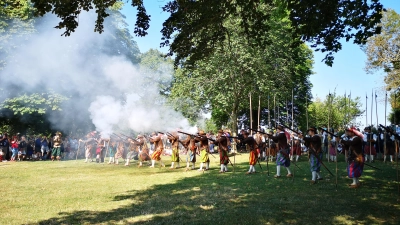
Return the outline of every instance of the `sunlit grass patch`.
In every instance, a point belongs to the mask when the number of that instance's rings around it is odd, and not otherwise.
[[[194,170],[186,172],[184,168],[172,170],[165,168],[156,168],[88,163],[80,161],[44,162],[24,162],[0,164],[0,175],[2,179],[3,195],[0,205],[3,213],[0,219],[0,224],[180,224],[184,223],[195,224],[398,224],[397,215],[400,209],[397,199],[396,171],[390,165],[379,162],[373,164],[384,171],[367,171],[361,180],[363,184],[359,189],[350,189],[347,185],[352,181],[346,177],[346,163],[339,162],[338,181],[337,187],[335,178],[322,169],[323,180],[314,185],[309,185],[311,176],[307,160],[297,163],[301,169],[295,168],[295,178],[282,177],[278,179],[273,178],[277,168],[274,163],[269,163],[270,177],[267,176],[266,163],[262,162],[263,169],[256,168],[258,173],[250,175],[244,174],[248,169],[248,154],[236,155],[235,173],[231,167],[229,173],[219,174],[218,159],[211,158],[211,170],[204,173]],[[335,163],[325,163],[331,171],[335,171]],[[168,167],[169,157],[163,157]]]

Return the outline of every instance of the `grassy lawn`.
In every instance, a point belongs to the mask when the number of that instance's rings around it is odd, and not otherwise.
[[[275,163],[269,163],[270,177],[267,176],[266,162],[262,162],[263,171],[256,165],[257,174],[245,175],[248,168],[248,154],[236,155],[235,172],[229,164],[230,173],[219,174],[218,156],[211,158],[211,170],[204,172],[168,169],[170,157],[164,156],[167,168],[137,168],[135,161],[131,166],[90,163],[85,163],[81,160],[55,162],[47,161],[25,162],[0,162],[0,175],[2,194],[0,198],[0,224],[399,224],[400,204],[395,164],[379,162],[371,164],[383,170],[381,171],[366,167],[361,180],[362,186],[358,189],[351,189],[346,186],[352,181],[346,177],[346,163],[339,162],[338,184],[336,189],[335,179],[322,168],[322,174],[325,179],[314,185],[309,185],[311,176],[306,156],[302,156],[298,165],[301,169],[291,166],[295,171],[294,179],[288,178],[273,179],[276,171]],[[335,163],[324,162],[331,171],[335,173]],[[285,169],[282,174],[286,175]]]

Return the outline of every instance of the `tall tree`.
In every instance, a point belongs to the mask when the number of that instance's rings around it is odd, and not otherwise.
[[[191,67],[183,67],[177,71],[172,91],[172,97],[181,97],[186,96],[207,110],[212,111],[212,118],[219,125],[226,124],[234,130],[236,130],[239,113],[249,108],[249,93],[257,97],[271,95],[279,89],[282,95],[290,93],[295,83],[293,78],[299,74],[300,68],[297,72],[292,72],[297,63],[294,59],[294,52],[301,50],[291,48],[291,32],[290,21],[284,19],[284,15],[280,14],[279,16],[274,14],[276,9],[264,5],[260,6],[265,14],[269,14],[268,20],[263,22],[278,28],[264,35],[264,40],[275,44],[268,45],[263,48],[255,48],[249,43],[255,41],[255,39],[249,39],[241,34],[240,22],[240,18],[231,17],[224,22],[223,26],[227,31],[225,41],[215,46],[215,51],[205,59],[199,60]],[[311,74],[309,72],[306,77]],[[266,103],[264,100],[264,107]]]
[[[396,89],[400,87],[400,15],[393,10],[389,9],[385,12],[384,10],[382,13],[383,15],[382,22],[379,24],[382,28],[381,34],[370,37],[365,45],[364,50],[367,55],[366,68],[365,66],[366,71],[371,73],[376,71],[382,69],[386,72],[385,81],[387,89]]]
[[[22,46],[28,35],[34,32],[33,17],[33,9],[30,4],[30,1],[26,0],[0,0],[0,66],[0,70],[5,67],[8,58],[12,56],[13,51],[17,48]]]
[[[366,44],[363,48],[367,56],[367,58],[365,70],[370,73],[376,72],[378,70],[383,70],[386,74],[384,78],[386,86],[386,90],[391,91],[390,100],[392,107],[392,111],[390,117],[392,121],[400,121],[399,113],[397,112],[399,107],[398,102],[396,103],[400,86],[400,14],[396,13],[393,9],[389,9],[386,11],[382,11],[383,18],[379,25],[382,29],[381,33],[373,36],[369,38]]]
[[[345,126],[360,125],[355,123],[355,118],[363,114],[364,112],[361,108],[361,100],[358,96],[354,99],[350,99],[334,93],[330,95],[330,98],[328,94],[324,100],[318,98],[308,106],[308,110],[310,125],[321,127],[325,127],[329,126],[335,129],[340,129]]]

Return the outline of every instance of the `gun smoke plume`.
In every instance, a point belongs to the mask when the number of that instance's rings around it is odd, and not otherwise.
[[[79,20],[80,24],[75,33],[68,37],[60,36],[63,31],[53,28],[56,18],[50,15],[42,19],[40,25],[34,27],[39,31],[26,38],[22,46],[16,49],[6,66],[0,73],[2,78],[1,87],[4,91],[13,87],[3,99],[23,93],[42,92],[50,90],[71,98],[62,105],[63,111],[55,114],[50,113],[49,119],[54,129],[59,129],[63,131],[70,130],[72,123],[78,126],[86,126],[80,130],[86,130],[89,123],[85,120],[89,115],[97,131],[101,132],[103,136],[107,136],[116,130],[140,132],[150,132],[156,130],[169,130],[178,128],[189,131],[193,129],[185,118],[166,104],[166,99],[160,95],[157,83],[153,81],[163,78],[163,83],[171,81],[173,71],[171,66],[164,66],[163,74],[152,73],[136,64],[118,52],[112,52],[115,39],[115,28],[105,26],[105,32],[101,34],[93,32],[93,26],[95,18],[92,13],[86,13],[81,15]]]

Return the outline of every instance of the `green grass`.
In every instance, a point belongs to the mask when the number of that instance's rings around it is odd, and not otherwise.
[[[257,164],[258,173],[251,175],[244,175],[248,168],[248,153],[236,156],[235,173],[230,165],[230,173],[219,174],[218,158],[211,157],[211,170],[204,173],[193,171],[187,172],[183,169],[171,170],[167,168],[137,168],[135,163],[130,166],[86,163],[81,160],[54,162],[48,161],[26,162],[0,162],[0,185],[2,192],[0,199],[0,224],[398,224],[399,204],[399,197],[395,164],[377,162],[373,164],[384,171],[379,171],[367,167],[361,179],[362,185],[359,189],[351,189],[346,186],[352,181],[346,177],[346,163],[339,162],[338,184],[336,189],[335,179],[322,168],[322,175],[326,178],[315,185],[310,185],[311,175],[306,157],[302,156],[298,164],[301,170],[292,166],[295,171],[294,179],[284,178],[276,179],[272,178],[276,171],[275,163],[269,163],[270,177],[267,176],[266,163],[262,162],[263,172]],[[325,163],[331,171],[335,173],[335,163]],[[165,156],[164,161],[169,165],[169,157]],[[282,170],[284,176],[287,170]]]

